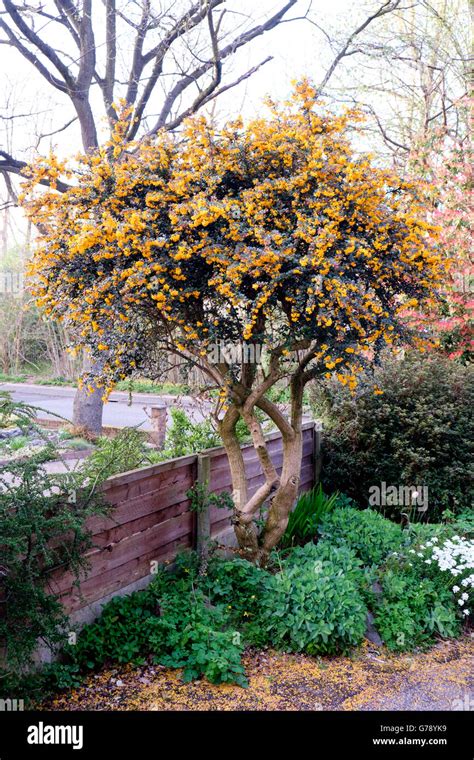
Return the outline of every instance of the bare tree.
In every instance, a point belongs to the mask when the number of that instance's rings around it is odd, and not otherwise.
[[[256,22],[243,13],[239,2],[229,8],[225,0],[103,0],[101,8],[90,0],[35,0],[19,2],[0,0],[0,43],[17,51],[74,109],[69,120],[55,129],[67,128],[74,117],[79,123],[84,151],[95,150],[101,141],[99,120],[105,112],[110,134],[117,117],[114,106],[119,98],[130,111],[127,136],[131,139],[152,138],[160,129],[175,130],[185,118],[249,77],[272,59],[268,55],[255,65],[232,78],[224,70],[227,61],[235,57],[239,50],[278,25],[298,1],[288,0]],[[74,405],[74,423],[94,432],[100,432],[102,415],[101,393],[96,389],[92,394],[78,390]],[[5,175],[20,174],[27,162],[0,148],[0,172]],[[101,109],[97,107],[96,92],[100,93]],[[60,192],[65,186],[58,184]]]
[[[392,4],[390,15],[383,11],[390,5],[377,6],[369,15],[373,18],[369,31],[363,21],[357,28],[357,34],[346,37],[334,30],[325,30],[326,37],[337,52],[330,74],[323,83],[324,95],[335,101],[361,106],[368,113],[367,132],[371,143],[399,166],[404,166],[414,144],[425,141],[436,130],[444,130],[449,136],[457,138],[468,131],[467,110],[458,107],[464,97],[472,95],[474,80],[472,41],[473,0],[405,0]]]

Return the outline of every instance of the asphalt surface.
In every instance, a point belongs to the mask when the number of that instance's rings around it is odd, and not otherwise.
[[[166,405],[168,409],[174,407],[183,409],[194,422],[202,421],[206,415],[207,409],[188,396],[181,396],[157,395],[138,393],[132,395],[132,404],[129,403],[129,394],[125,392],[113,392],[108,401],[104,404],[103,419],[103,426],[117,427],[138,426],[144,430],[151,430],[150,415],[150,407]],[[0,383],[0,390],[8,391],[14,400],[21,401],[40,408],[38,412],[38,419],[54,419],[56,414],[70,421],[72,420],[73,402],[76,389],[62,386],[47,386],[31,384]],[[168,426],[172,416],[168,413]]]

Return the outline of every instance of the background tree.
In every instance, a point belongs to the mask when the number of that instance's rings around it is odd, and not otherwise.
[[[360,33],[349,51],[353,55],[344,57],[322,93],[333,102],[344,102],[361,107],[367,115],[364,131],[364,143],[375,149],[379,158],[412,178],[425,181],[432,222],[440,226],[440,241],[446,257],[446,271],[443,295],[428,312],[413,311],[409,315],[426,334],[431,334],[451,358],[466,361],[472,356],[473,276],[472,245],[473,184],[472,163],[472,115],[474,68],[472,55],[474,8],[472,0],[417,0],[407,4],[402,3]],[[345,50],[345,39],[340,30],[328,27],[326,33],[336,49]],[[366,8],[361,6],[359,13],[363,19]]]
[[[255,24],[236,7],[230,9],[223,0],[184,0],[155,3],[148,1],[106,0],[100,5],[89,0],[57,0],[48,2],[16,3],[11,0],[2,0],[0,7],[0,44],[7,45],[20,54],[73,109],[72,119],[67,120],[68,127],[77,117],[84,151],[92,151],[109,139],[117,118],[114,103],[122,98],[128,109],[127,138],[150,139],[162,129],[176,129],[186,117],[250,76],[271,59],[267,55],[255,66],[242,72],[234,79],[224,76],[225,62],[253,40],[278,25],[298,0],[288,0]],[[74,423],[95,432],[100,432],[102,415],[101,393],[94,389],[92,381],[92,393],[77,392],[74,404]],[[5,177],[21,173],[27,163],[0,149],[0,172]],[[101,126],[104,113],[107,127]],[[56,188],[64,190],[65,186],[58,183]],[[91,367],[87,358],[85,369]]]
[[[363,366],[374,361],[383,348],[411,338],[398,313],[431,297],[440,277],[441,261],[430,240],[432,226],[426,222],[415,188],[394,175],[371,164],[368,157],[353,155],[346,133],[356,115],[339,117],[315,111],[316,91],[305,81],[284,108],[270,103],[270,116],[244,125],[237,119],[218,132],[204,117],[188,121],[179,140],[162,132],[153,143],[127,144],[128,112],[121,114],[109,145],[82,157],[78,169],[69,169],[53,157],[36,165],[25,197],[28,213],[44,230],[34,262],[40,305],[66,322],[80,344],[87,346],[99,367],[104,394],[133,368],[153,374],[153,358],[160,349],[177,353],[204,370],[219,390],[214,416],[229,458],[234,491],[234,523],[239,544],[248,557],[264,562],[284,531],[298,490],[302,455],[303,388],[312,378],[333,373],[352,389]],[[254,494],[249,493],[242,454],[235,429],[240,418],[247,424],[266,482]],[[282,472],[278,474],[269,454],[257,410],[267,415],[282,433],[284,451]],[[268,399],[268,390],[282,378],[290,385],[291,401],[288,414]],[[71,181],[76,172],[81,178],[66,193],[33,191],[38,182]],[[264,531],[259,537],[255,519],[271,496]],[[242,347],[241,357],[229,356],[228,347]],[[264,347],[264,362],[250,346]]]
[[[466,363],[472,360],[473,349],[474,285],[474,264],[472,256],[472,221],[474,217],[474,154],[472,146],[472,131],[453,137],[441,126],[422,144],[415,145],[412,151],[408,167],[412,175],[425,180],[430,201],[430,215],[433,222],[439,226],[440,232],[439,240],[448,263],[443,291],[439,299],[427,312],[416,310],[409,315],[422,329],[436,339],[439,349],[453,359],[459,359]],[[468,120],[472,115],[472,99],[466,98],[457,106],[460,113],[464,108]]]
[[[371,148],[401,169],[406,167],[414,146],[424,145],[441,129],[455,140],[464,136],[470,131],[469,115],[465,108],[459,107],[465,97],[473,96],[474,68],[472,55],[474,7],[472,0],[415,0],[407,3],[400,2],[390,13],[381,15],[369,27],[362,30],[324,88],[323,95],[331,100],[361,107],[368,115],[365,131],[367,141]],[[326,26],[325,33],[336,50],[343,51],[347,41],[339,17],[336,26]],[[361,4],[358,12],[362,20],[372,4]]]

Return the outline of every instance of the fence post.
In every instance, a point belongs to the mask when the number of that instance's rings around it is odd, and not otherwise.
[[[159,449],[163,448],[164,443],[166,436],[167,414],[167,410],[166,403],[162,403],[159,405],[156,404],[150,407],[151,411],[150,418],[152,433],[151,431],[150,438],[155,446]]]
[[[204,497],[197,510],[196,533],[196,548],[200,561],[201,571],[207,563],[209,547],[209,541],[211,536],[209,504],[207,497],[207,490],[209,486],[210,476],[210,459],[209,455],[203,454],[198,454],[197,461],[197,483],[205,489],[204,493]]]
[[[321,448],[322,426],[321,420],[314,421],[313,434],[313,475],[314,481],[313,485],[316,486],[320,480],[322,461]]]

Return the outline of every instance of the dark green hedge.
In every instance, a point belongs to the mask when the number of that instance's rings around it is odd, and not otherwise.
[[[437,520],[446,508],[456,512],[473,506],[473,418],[474,398],[473,369],[437,356],[412,352],[402,360],[390,358],[370,376],[364,376],[354,396],[338,383],[330,382],[321,386],[314,385],[311,390],[313,412],[324,418],[325,428],[323,443],[323,486],[328,493],[338,489],[354,498],[361,506],[367,506],[371,487],[383,483],[398,486],[428,486],[428,521]],[[380,507],[389,516],[401,508]],[[374,384],[382,390],[382,394],[374,394]]]

